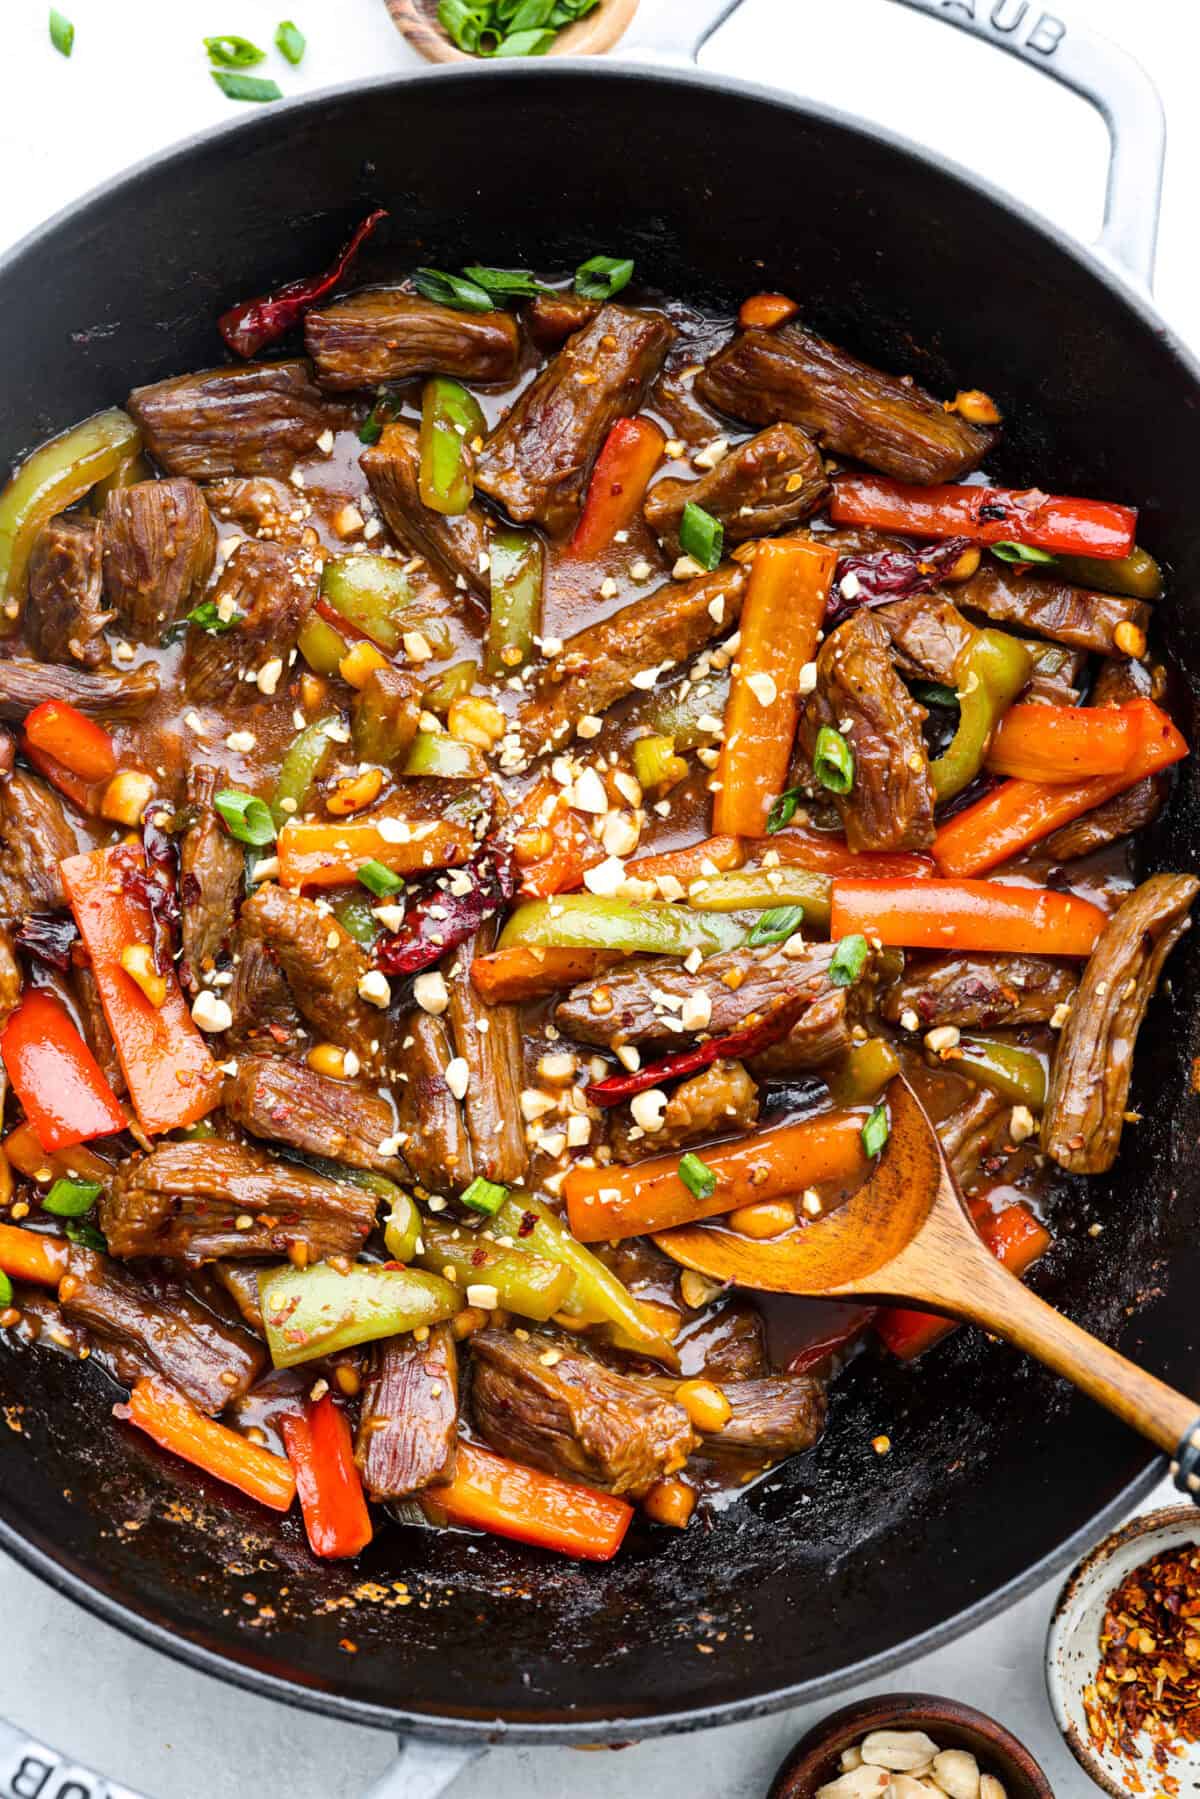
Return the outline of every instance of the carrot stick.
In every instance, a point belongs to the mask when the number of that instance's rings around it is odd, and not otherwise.
[[[1140,744],[1143,727],[1142,713],[1131,706],[1093,707],[1052,706],[1020,703],[1011,706],[999,723],[984,761],[991,772],[1018,779],[1064,785],[1089,777],[1122,773]]]
[[[544,898],[580,887],[587,870],[605,859],[604,848],[592,835],[583,815],[562,803],[562,788],[545,776],[530,789],[517,808],[517,824],[513,840],[516,859],[521,871],[520,894],[525,897]]]
[[[1013,1273],[1020,1276],[1051,1246],[1051,1236],[1023,1204],[1014,1203],[998,1214],[991,1213],[985,1199],[974,1203],[970,1209],[984,1242],[998,1260]],[[900,1359],[908,1361],[916,1358],[959,1327],[955,1320],[907,1308],[884,1308],[877,1313],[874,1323],[876,1332],[886,1347]]]
[[[786,828],[770,836],[753,838],[745,844],[748,860],[760,860],[773,850],[781,863],[805,868],[813,872],[881,879],[922,879],[931,877],[935,871],[932,859],[923,855],[901,852],[852,852],[843,838],[829,833]]]
[[[394,873],[408,875],[461,864],[477,850],[469,829],[446,821],[414,820],[408,827],[409,835],[402,842],[383,835],[377,822],[365,819],[340,821],[334,824],[289,822],[280,833],[277,843],[281,884],[286,887],[346,885],[355,881],[359,867],[374,859]]]
[[[296,1496],[296,1477],[289,1462],[198,1411],[183,1395],[163,1381],[152,1377],[136,1381],[127,1406],[114,1406],[114,1416],[137,1426],[168,1450],[266,1506],[285,1513]]]
[[[28,744],[52,758],[72,774],[89,783],[106,780],[116,772],[116,756],[111,736],[104,728],[69,704],[61,701],[47,701],[35,707],[25,718],[24,731]]]
[[[692,881],[713,871],[724,872],[741,868],[746,860],[746,849],[737,836],[717,835],[681,849],[635,858],[626,865],[626,877],[644,880],[674,879],[686,890]]]
[[[601,951],[586,949],[518,945],[476,957],[471,964],[471,979],[480,996],[488,1003],[522,1002],[547,995],[591,978],[606,968],[625,959],[623,952]]]
[[[1105,912],[1088,901],[1049,889],[1009,886],[983,880],[928,880],[919,883],[838,879],[833,882],[830,933],[833,941],[857,932],[891,946],[918,949],[1007,952],[1064,956],[1088,956],[1108,921]]]
[[[748,1204],[796,1193],[817,1182],[851,1179],[865,1172],[867,1165],[861,1142],[862,1117],[859,1113],[832,1112],[697,1151],[717,1181],[711,1196],[701,1199],[679,1178],[679,1154],[656,1157],[629,1166],[573,1167],[564,1181],[569,1223],[576,1238],[583,1243],[611,1240],[665,1230],[722,1214]]]
[[[33,1180],[48,1170],[53,1177],[63,1176],[104,1183],[112,1176],[112,1165],[82,1143],[52,1153],[43,1150],[29,1122],[25,1121],[14,1128],[0,1145],[9,1163],[21,1173]]]
[[[649,480],[663,456],[666,440],[663,431],[647,417],[622,418],[612,426],[595,463],[584,508],[567,550],[571,558],[595,559],[613,542],[616,532],[628,526],[640,509]]]
[[[460,1440],[457,1452],[455,1477],[449,1485],[428,1489],[421,1499],[427,1510],[450,1522],[547,1548],[578,1559],[608,1562],[617,1553],[634,1513],[629,1503],[612,1495],[567,1482]]]
[[[66,1271],[70,1246],[66,1241],[9,1224],[0,1224],[0,1270],[14,1279],[55,1287]]]
[[[310,1547],[316,1555],[327,1558],[348,1558],[357,1555],[373,1538],[373,1526],[354,1459],[352,1434],[346,1415],[327,1392],[316,1402],[307,1401],[303,1411],[283,1415],[281,1429],[294,1474]]]
[[[924,539],[964,536],[978,543],[992,544],[1010,540],[1056,553],[1113,559],[1127,556],[1134,549],[1137,510],[1119,504],[1050,495],[1035,489],[1022,491],[971,485],[911,485],[876,475],[844,475],[836,478],[829,514],[834,524],[856,524],[918,536]]]
[[[713,812],[713,830],[719,834],[760,835],[764,830],[771,805],[784,788],[798,713],[800,672],[815,654],[838,552],[807,540],[785,538],[760,542],[756,547],[741,618],[740,645],[732,676]]]

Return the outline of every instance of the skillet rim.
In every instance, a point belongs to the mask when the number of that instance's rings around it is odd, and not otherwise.
[[[111,1596],[69,1565],[67,1556],[32,1543],[6,1519],[0,1490],[0,1549],[59,1593],[135,1640],[207,1675],[272,1700],[351,1723],[449,1743],[569,1744],[638,1740],[743,1722],[830,1697],[883,1675],[955,1640],[1005,1610],[1068,1566],[1152,1491],[1166,1471],[1166,1460],[1146,1445],[1143,1470],[1082,1526],[1008,1583],[901,1645],[823,1676],[745,1697],[658,1713],[546,1722],[454,1716],[383,1706],[267,1672],[246,1654],[208,1649],[139,1611],[134,1602]],[[698,67],[626,57],[515,61],[510,67],[434,66],[344,82],[290,99],[259,114],[207,127],[117,172],[28,232],[0,257],[0,293],[10,272],[46,240],[87,215],[100,202],[135,193],[140,182],[180,166],[211,147],[272,134],[275,119],[311,114],[355,96],[442,82],[576,79],[604,83],[639,80],[660,88],[687,87],[726,93],[857,134],[983,199],[1053,245],[1104,286],[1165,347],[1200,400],[1200,362],[1159,312],[1147,287],[1097,246],[1082,243],[1020,200],[958,162],[917,145],[899,132],[778,87]]]

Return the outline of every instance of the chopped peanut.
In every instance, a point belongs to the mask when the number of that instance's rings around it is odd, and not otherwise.
[[[717,1383],[701,1379],[690,1379],[681,1383],[675,1390],[675,1398],[684,1409],[695,1428],[704,1434],[716,1434],[722,1430],[732,1414],[730,1402]]]
[[[306,1060],[309,1067],[318,1074],[337,1079],[345,1079],[345,1052],[339,1047],[329,1042],[322,1042],[312,1047],[307,1053]]]
[[[377,767],[371,767],[353,776],[341,778],[325,799],[326,811],[336,816],[345,816],[361,810],[375,801],[381,792],[383,784],[383,771]]]
[[[507,721],[503,712],[493,701],[482,696],[467,695],[457,697],[451,702],[447,716],[447,728],[452,738],[488,751],[495,747],[507,730]]]
[[[120,962],[123,969],[137,985],[151,1005],[157,1009],[163,1006],[167,997],[167,979],[156,970],[152,950],[149,944],[140,942],[125,946],[121,951]]]
[[[139,824],[145,809],[154,795],[154,782],[150,774],[137,770],[121,771],[113,776],[105,788],[100,805],[101,816],[113,822],[133,827]]]
[[[1115,647],[1122,653],[1131,658],[1140,660],[1146,654],[1147,640],[1144,631],[1130,621],[1123,621],[1115,627],[1113,639]]]
[[[994,425],[1000,422],[1001,416],[996,404],[988,394],[981,390],[960,390],[947,410],[957,411],[968,423],[980,425]]]
[[[796,1222],[794,1207],[785,1201],[766,1201],[741,1207],[729,1213],[727,1221],[730,1228],[743,1235],[759,1240],[773,1238],[792,1228]]]
[[[676,1478],[662,1479],[653,1485],[642,1500],[643,1510],[654,1522],[680,1529],[685,1529],[695,1508],[697,1493],[687,1483]]]

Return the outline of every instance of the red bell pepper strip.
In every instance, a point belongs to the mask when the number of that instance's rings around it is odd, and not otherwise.
[[[1121,773],[1142,740],[1142,714],[1132,706],[1082,707],[1017,703],[1009,708],[997,727],[985,757],[985,766],[994,774],[1052,784],[1066,784],[1088,777]]]
[[[44,1151],[53,1152],[99,1136],[112,1135],[125,1127],[125,1115],[95,1059],[60,1001],[46,990],[35,989],[27,993],[0,1032],[0,1052],[7,1074]]]
[[[309,1543],[315,1555],[330,1558],[355,1557],[373,1538],[373,1526],[354,1459],[352,1433],[345,1413],[327,1393],[315,1402],[307,1402],[303,1411],[283,1415],[281,1429],[294,1474]]]
[[[918,880],[930,878],[935,873],[935,865],[929,857],[907,852],[854,852],[849,849],[844,838],[830,833],[785,828],[770,836],[753,839],[746,843],[747,860],[758,861],[774,850],[781,864],[800,867],[815,873],[874,879],[897,879]]]
[[[63,885],[91,963],[106,1018],[140,1125],[150,1135],[196,1123],[217,1105],[222,1076],[192,1019],[173,971],[165,973],[166,996],[161,1007],[155,1007],[120,965],[121,950],[137,943],[152,944],[154,928],[144,894],[148,868],[140,847],[125,844],[65,859],[60,866]]]
[[[25,739],[21,745],[23,755],[50,783],[86,815],[96,817],[100,816],[100,803],[104,788],[103,784],[88,782]]]
[[[1128,556],[1135,544],[1137,510],[1114,503],[1050,495],[1037,489],[1017,490],[967,485],[914,486],[873,474],[836,477],[829,513],[834,524],[862,525],[927,538],[962,536],[983,544],[1013,541],[1055,553],[1113,559]]]
[[[663,431],[647,417],[622,418],[612,426],[596,460],[583,510],[569,545],[569,555],[578,559],[594,559],[610,546],[617,531],[627,527],[640,509],[648,483],[663,456],[666,440]]]
[[[1050,1235],[1027,1208],[1018,1202],[997,1213],[990,1211],[986,1197],[970,1206],[970,1210],[984,1243],[995,1257],[1014,1274],[1020,1276],[1052,1245]],[[883,1308],[875,1317],[875,1330],[883,1344],[901,1360],[910,1362],[960,1327],[954,1320],[908,1308]]]
[[[330,268],[319,276],[299,279],[286,284],[274,292],[241,303],[226,311],[218,320],[218,330],[234,354],[249,359],[297,325],[307,310],[331,291],[344,277],[351,262],[364,242],[388,214],[385,209],[376,209],[363,219]]]
[[[1157,774],[1188,754],[1188,743],[1164,712],[1147,699],[1131,702],[1124,710],[1141,713],[1141,738],[1122,772],[1065,785],[1021,780],[1007,782],[946,822],[936,834],[932,855],[945,875],[966,876],[981,874],[1020,853],[1043,837],[1121,793],[1148,775]]]
[[[830,936],[834,941],[857,932],[895,948],[1017,953],[1087,957],[1109,920],[1098,906],[1074,895],[1049,889],[1011,886],[985,880],[869,881],[835,879],[832,888]]]
[[[633,1515],[633,1507],[618,1497],[556,1478],[460,1440],[457,1452],[455,1477],[448,1485],[427,1489],[421,1500],[426,1510],[449,1522],[550,1549],[581,1560],[608,1561],[617,1553]]]
[[[140,1378],[132,1389],[128,1405],[115,1405],[112,1415],[141,1429],[162,1447],[273,1510],[287,1512],[296,1494],[296,1479],[289,1461],[254,1443],[236,1431],[199,1412],[182,1394],[159,1378]]]
[[[106,781],[116,772],[117,760],[111,736],[101,726],[65,702],[47,701],[34,708],[25,718],[24,731],[26,742],[86,782]]]
[[[12,1279],[55,1287],[67,1270],[70,1246],[66,1240],[12,1225],[0,1224],[0,1269]]]

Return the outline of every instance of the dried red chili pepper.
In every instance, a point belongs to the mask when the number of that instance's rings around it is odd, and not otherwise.
[[[402,930],[380,939],[375,949],[375,965],[386,974],[411,975],[433,965],[448,951],[468,940],[490,916],[511,901],[516,891],[518,877],[512,846],[497,839],[489,839],[454,878],[465,876],[473,882],[470,891],[458,895],[435,883],[408,909]]]
[[[387,215],[386,209],[376,209],[362,221],[331,267],[319,276],[299,279],[285,285],[273,293],[260,296],[234,306],[218,319],[218,328],[229,349],[243,358],[252,358],[299,323],[306,310],[331,291],[344,277],[351,262],[364,242]]]
[[[830,587],[826,611],[827,624],[835,623],[859,606],[875,606],[926,592],[937,586],[972,545],[966,537],[956,537],[918,549],[892,549],[873,554],[843,556],[838,561]],[[853,577],[849,595],[842,589],[847,577]]]

